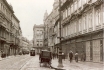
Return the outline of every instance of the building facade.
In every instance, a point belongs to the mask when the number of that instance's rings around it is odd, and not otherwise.
[[[33,30],[33,35],[34,33],[33,38],[33,46],[36,50],[36,52],[38,55],[43,48],[44,42],[43,44],[44,34],[44,25],[40,24],[42,25],[34,25]]]
[[[48,15],[47,12],[43,15],[45,15],[44,20],[45,32],[44,30],[45,34],[44,32],[45,36],[44,38],[45,46],[49,47],[48,48],[48,50],[52,51],[50,52],[55,52],[56,54],[57,50],[56,52],[57,47],[54,46],[59,42],[59,39],[57,39],[58,35],[56,35],[60,32],[57,31],[57,26],[54,25],[57,25],[56,22],[59,18],[59,12],[58,11],[59,7],[58,4],[59,6],[58,0],[55,0],[53,6],[52,12]],[[56,31],[55,32],[55,30],[56,30]],[[58,32],[58,33],[57,34],[57,32]]]
[[[62,22],[61,20],[62,28],[62,30],[63,34],[61,35],[65,38],[62,41],[63,47],[62,45],[63,50],[66,54],[71,50],[74,52],[72,53],[78,52],[79,54],[79,58],[81,58],[81,53],[85,53],[86,57],[86,61],[99,62],[100,62],[104,61],[103,58],[104,51],[103,53],[104,46],[103,41],[104,43],[104,31],[103,33],[104,25],[104,5],[103,0],[66,0],[64,4],[61,6],[62,20],[61,18]]]
[[[19,22],[20,22],[16,16],[14,14],[13,7],[12,6],[8,4],[6,0],[0,0],[0,54],[4,53],[3,52],[7,55],[5,56],[12,55],[16,55],[18,53],[19,41],[20,40],[19,38],[20,32],[19,34],[20,28]]]
[[[101,62],[102,64],[104,57],[103,59],[104,49],[104,16],[104,4],[103,0],[61,0],[61,8],[59,9],[59,0],[55,0],[53,6],[53,8],[52,12],[48,15],[46,12],[45,15],[46,15],[44,19],[45,31],[45,37],[44,39],[45,45],[49,46],[53,46],[54,48],[51,50],[53,51],[57,53],[58,53],[59,44],[60,44],[58,37],[60,36],[59,33],[59,22],[61,19],[61,29],[62,35],[61,33],[62,39],[61,38],[62,47],[62,52],[64,52],[66,56],[66,58],[70,51],[73,51],[73,53],[78,52],[79,54],[79,60],[80,60],[83,53],[84,53],[86,57],[86,61],[99,62]],[[59,10],[61,11],[61,18],[59,18]],[[49,44],[51,43],[52,45]],[[56,11],[57,9],[57,13]]]
[[[26,37],[22,37],[21,40],[22,45],[21,49],[22,53],[24,51],[29,51],[31,46],[30,47],[30,42]]]

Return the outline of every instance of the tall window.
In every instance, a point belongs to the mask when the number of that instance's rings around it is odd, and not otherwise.
[[[65,19],[66,13],[65,9],[63,12],[63,19]]]
[[[0,11],[1,9],[1,2],[0,4]]]
[[[74,11],[78,10],[77,9],[77,1],[75,1],[74,4]]]
[[[84,29],[87,29],[87,17],[86,14],[83,18]]]
[[[77,28],[76,24],[77,24],[75,20],[75,27],[74,25],[75,29],[75,34],[77,32]]]
[[[87,29],[88,24],[87,23],[88,19],[87,21],[87,14],[85,17],[85,29]]]
[[[88,15],[88,27],[91,28],[92,26],[92,13],[91,11]]]
[[[68,24],[68,35],[70,35],[70,24]]]
[[[102,10],[103,8],[103,25],[104,23],[104,3],[103,6]]]
[[[82,7],[81,6],[81,1],[83,0],[78,0],[78,8]]]
[[[97,10],[96,11],[96,25],[99,25],[101,23],[100,16],[100,9],[99,9]]]
[[[68,11],[69,10],[65,9],[65,19],[68,15]]]
[[[80,32],[82,28],[81,25],[81,17],[79,20],[79,30]]]
[[[71,6],[71,15],[73,12],[73,3]]]
[[[68,17],[70,14],[70,5],[68,8]]]

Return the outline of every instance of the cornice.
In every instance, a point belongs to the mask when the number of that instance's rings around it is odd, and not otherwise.
[[[2,0],[7,6],[10,10],[13,14],[14,13],[13,8],[12,9],[6,0]]]

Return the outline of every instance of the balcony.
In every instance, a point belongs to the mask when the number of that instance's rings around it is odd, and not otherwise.
[[[103,0],[95,0],[97,1],[93,1],[93,3],[96,7],[97,6],[104,2]]]
[[[88,30],[88,32],[92,32],[93,31],[93,27],[90,27]]]
[[[62,25],[65,25],[66,24],[70,21],[71,17],[72,16],[70,16],[66,17],[62,22]]]
[[[72,1],[74,0],[66,0],[63,4],[62,3],[61,10],[63,10],[69,5],[74,2]]]
[[[6,26],[4,22],[0,23],[2,27],[6,28]]]
[[[82,33],[82,31],[80,31],[79,30],[78,35],[81,35]]]
[[[87,33],[87,29],[84,29],[83,32],[83,34]]]
[[[101,29],[101,25],[98,25],[94,28],[97,30]]]
[[[102,25],[102,28],[104,28],[104,22]]]

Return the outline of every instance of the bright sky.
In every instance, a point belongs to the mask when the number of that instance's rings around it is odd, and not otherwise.
[[[54,0],[7,0],[9,4],[11,4],[13,7],[13,11],[14,9],[15,14],[20,21],[20,25],[22,30],[22,33],[24,37],[27,37],[27,39],[32,40],[33,36],[33,28],[34,24],[43,24],[43,19],[45,11],[47,10],[48,14],[49,13],[52,11]]]

